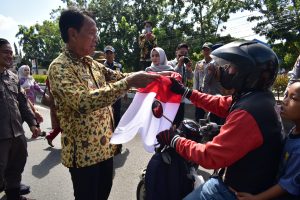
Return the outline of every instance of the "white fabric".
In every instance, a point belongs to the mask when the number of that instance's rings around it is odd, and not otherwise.
[[[149,152],[154,152],[154,146],[157,142],[156,139],[156,135],[160,132],[164,130],[169,129],[172,125],[168,120],[163,117],[159,118],[154,117],[152,113],[152,104],[155,99],[156,93],[152,92],[148,93],[141,93],[137,92],[132,102],[122,117],[117,127],[114,132],[110,142],[113,144],[118,144],[125,143],[133,139],[138,132],[141,136],[145,150]],[[163,112],[166,117],[172,121],[173,121],[177,112],[180,103],[165,103],[161,102],[163,107]]]

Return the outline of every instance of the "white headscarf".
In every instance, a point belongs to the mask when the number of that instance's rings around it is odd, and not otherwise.
[[[27,65],[22,65],[18,70],[18,76],[20,80],[23,79],[25,79],[24,82],[22,80],[23,84],[20,86],[25,89],[28,88],[34,84],[34,80],[32,76],[29,74],[30,75],[25,75],[24,71],[26,70],[24,69],[29,69],[30,72],[30,67]]]
[[[25,69],[29,69],[30,72],[30,67],[27,65],[23,65],[18,69],[18,73],[19,79],[23,78],[27,78],[29,77],[25,75]]]
[[[151,50],[150,57],[152,57],[152,54],[154,50],[158,52],[160,58],[160,62],[158,66],[153,64],[153,62],[152,62],[150,67],[147,67],[145,71],[161,72],[162,71],[174,71],[173,67],[169,65],[167,65],[168,61],[164,50],[163,49],[159,47],[156,47]]]

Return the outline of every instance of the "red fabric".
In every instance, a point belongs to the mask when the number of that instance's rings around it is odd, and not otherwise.
[[[50,131],[46,137],[51,140],[53,140],[61,131],[62,133],[62,129],[60,127],[56,127],[58,128],[55,128],[51,131]]]
[[[191,160],[205,168],[210,169],[216,169],[229,166],[244,156],[251,151],[263,144],[263,139],[262,134],[254,118],[247,112],[243,110],[235,110],[228,115],[225,123],[221,128],[219,135],[215,137],[212,141],[205,144],[202,144],[183,138],[178,139],[176,145],[176,150],[180,155],[189,160]],[[228,103],[231,102],[230,97],[218,97],[212,98],[211,95],[201,94],[196,98],[196,93],[193,92],[192,98],[194,102],[197,99],[203,101],[201,102],[195,103],[202,106],[206,105],[207,110],[215,110],[216,106],[220,107],[219,114],[225,114],[228,109]],[[209,99],[210,103],[204,103],[205,99]]]
[[[47,77],[46,82],[46,87],[48,87],[50,91],[50,88],[49,79]]]
[[[166,103],[166,102],[171,103],[180,103],[181,101],[181,95],[176,94],[172,92],[169,88],[170,88],[171,82],[170,78],[165,76],[161,76],[155,81],[154,81],[151,83],[145,88],[140,88],[139,87],[138,92],[142,93],[146,93],[153,92],[157,94],[155,98],[160,101]],[[181,81],[181,75],[175,72],[172,72],[171,78],[172,77],[173,77],[178,80]],[[150,72],[148,73],[152,73],[154,72]]]

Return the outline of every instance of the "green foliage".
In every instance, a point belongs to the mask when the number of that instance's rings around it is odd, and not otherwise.
[[[45,20],[42,25],[38,24],[28,27],[19,24],[19,30],[16,35],[19,39],[19,44],[22,46],[25,53],[24,59],[28,62],[33,59],[37,59],[38,65],[45,66],[49,66],[53,59],[57,57],[59,53],[62,46],[62,41],[60,37],[60,31],[59,33],[58,23],[55,21],[49,21]]]
[[[294,64],[297,58],[297,55],[293,53],[294,54],[290,53],[286,53],[284,57],[284,64],[288,65],[286,66],[291,66],[291,68]]]
[[[287,86],[289,78],[288,77],[286,74],[282,74],[277,76],[273,85],[273,90],[276,92],[278,100],[279,100],[279,96],[284,92]]]
[[[255,32],[266,37],[271,45],[275,43],[275,46],[274,50],[278,55],[282,62],[282,67],[288,70],[292,68],[293,64],[300,52],[300,36],[299,32],[300,28],[300,0],[247,0],[249,10],[254,10],[259,12],[263,15],[248,18],[249,21],[258,21],[257,25],[254,29]]]
[[[204,42],[209,41],[213,43],[220,42],[227,43],[233,39],[229,36],[221,38],[217,33],[220,28],[220,24],[227,21],[230,13],[234,13],[247,5],[242,1],[228,0],[230,1],[215,0],[211,1],[207,0],[192,0],[188,1],[182,0],[134,0],[124,0],[120,1],[110,0],[62,0],[66,5],[81,8],[86,8],[94,13],[96,23],[100,33],[100,40],[96,50],[103,50],[106,45],[111,45],[115,47],[116,51],[116,60],[120,62],[126,71],[135,71],[140,70],[139,65],[139,58],[140,50],[138,44],[138,37],[143,31],[144,26],[143,23],[147,19],[153,22],[153,31],[157,38],[157,45],[164,49],[169,60],[175,58],[175,51],[178,44],[184,42],[188,43],[190,47],[190,57],[195,62],[200,57],[201,47]],[[20,26],[18,34],[19,39],[25,53],[26,60],[34,59],[38,59],[38,64],[44,66],[48,66],[51,61],[59,54],[62,43],[59,32],[57,18],[62,10],[62,8],[58,8],[51,13],[53,21],[44,21],[42,25],[37,24],[30,27]]]
[[[47,75],[43,75],[36,74],[32,75],[36,82],[41,83],[45,83],[47,78]]]

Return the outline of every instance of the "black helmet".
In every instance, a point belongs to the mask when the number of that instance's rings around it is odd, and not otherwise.
[[[264,90],[269,89],[272,85],[277,75],[278,69],[278,59],[276,54],[268,47],[255,41],[248,41],[242,40],[229,43],[215,50],[211,54],[212,58],[221,66],[225,64],[229,64],[237,69],[237,73],[231,78],[231,88],[236,90],[236,92],[243,92],[253,90]]]

